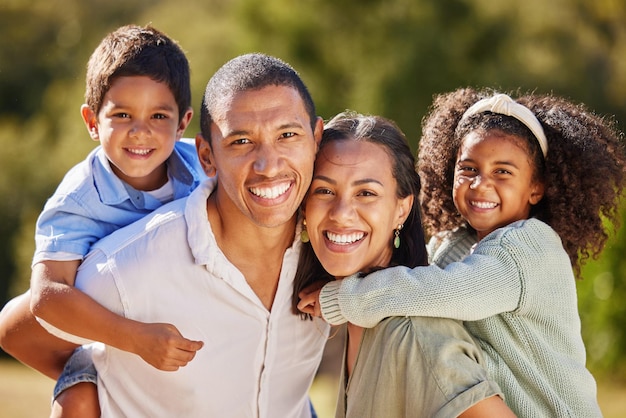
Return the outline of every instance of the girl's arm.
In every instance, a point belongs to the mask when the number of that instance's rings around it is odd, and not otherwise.
[[[522,289],[522,282],[518,265],[510,254],[497,245],[493,245],[481,254],[476,252],[461,262],[451,263],[444,269],[434,266],[417,267],[413,269],[405,267],[395,267],[374,272],[363,278],[354,275],[340,281],[330,282],[322,290],[319,297],[323,318],[333,325],[340,324],[347,321],[365,327],[372,327],[384,318],[391,316],[425,316],[450,318],[469,321],[482,319],[505,312],[514,311],[519,306]]]
[[[173,325],[156,323],[150,324],[135,321],[119,315],[105,308],[87,295],[73,286],[79,261],[52,261],[48,260],[34,264],[31,280],[32,297],[31,306],[33,314],[52,326],[72,335],[91,341],[99,341],[122,350],[137,354],[154,367],[162,370],[173,371],[187,364],[194,356],[196,351],[202,347],[202,342],[189,340],[183,337]],[[81,343],[87,342],[79,339],[73,341]],[[120,305],[119,313],[123,312]]]
[[[530,218],[496,230],[480,241],[472,254],[460,261],[448,264],[444,269],[434,266],[417,267],[413,269],[405,267],[395,267],[375,272],[363,278],[352,276],[337,282],[331,282],[322,289],[319,300],[324,318],[332,325],[347,321],[366,327],[372,327],[382,319],[391,316],[424,316],[449,318],[466,321],[474,321],[509,312],[523,312],[535,305],[547,301],[546,289],[560,287],[563,279],[568,276],[574,280],[569,259],[557,234],[546,223]]]

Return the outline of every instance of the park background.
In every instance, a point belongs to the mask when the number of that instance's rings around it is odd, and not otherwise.
[[[204,86],[215,70],[232,57],[246,52],[263,52],[285,59],[301,73],[315,100],[318,112],[325,120],[346,109],[386,116],[396,121],[409,137],[413,150],[417,149],[421,121],[434,95],[465,86],[492,87],[507,92],[554,93],[585,104],[600,114],[615,119],[622,132],[626,126],[626,3],[622,0],[208,0],[174,1],[142,0],[3,0],[0,4],[0,294],[0,304],[28,288],[35,220],[47,197],[51,195],[64,173],[97,145],[89,139],[78,112],[83,101],[85,66],[90,54],[105,34],[123,24],[152,24],[178,41],[187,53],[192,70],[193,105],[196,115],[185,136],[192,137],[198,130],[199,106]],[[626,227],[614,232],[601,258],[588,263],[578,284],[582,330],[588,351],[588,365],[600,383],[600,400],[606,416],[619,416],[626,408]],[[0,417],[45,416],[52,383],[0,353]],[[338,336],[312,392],[323,408],[334,405]],[[620,212],[626,224],[626,203]]]

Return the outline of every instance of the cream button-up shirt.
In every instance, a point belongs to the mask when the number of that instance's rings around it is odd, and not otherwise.
[[[136,355],[106,346],[94,352],[94,362],[98,371],[98,387],[102,417],[157,417],[310,417],[308,390],[319,364],[326,339],[312,321],[304,321],[291,312],[292,287],[300,245],[297,239],[285,253],[277,292],[271,312],[265,308],[240,273],[226,258],[217,245],[206,215],[206,200],[213,186],[207,181],[188,197],[164,206],[142,220],[116,232],[97,243],[81,265],[75,285],[114,312],[139,321],[172,323],[186,338],[204,341],[204,346],[190,363],[176,372],[159,371]],[[328,328],[318,323],[318,327],[327,335]]]

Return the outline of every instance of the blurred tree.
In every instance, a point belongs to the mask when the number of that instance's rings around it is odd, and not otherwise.
[[[125,23],[152,24],[179,41],[188,55],[192,70],[192,89],[196,115],[186,134],[192,137],[198,130],[198,108],[204,87],[212,73],[228,59],[245,52],[260,51],[283,58],[300,71],[315,98],[319,114],[326,119],[347,108],[366,113],[380,113],[397,121],[416,149],[422,119],[434,95],[463,86],[487,86],[507,90],[553,92],[584,103],[601,114],[615,115],[623,130],[626,113],[626,5],[622,0],[533,0],[498,2],[491,0],[344,0],[337,2],[318,0],[191,0],[184,2],[144,0],[52,0],[45,2],[6,0],[0,6],[0,139],[2,143],[0,189],[0,301],[27,289],[35,216],[67,169],[82,159],[95,144],[87,139],[78,111],[83,98],[85,64],[94,47],[107,32]],[[579,283],[583,334],[588,345],[590,366],[596,371],[626,370],[626,332],[623,328],[626,266],[623,260],[626,238],[621,228],[600,260],[584,269],[586,279]]]

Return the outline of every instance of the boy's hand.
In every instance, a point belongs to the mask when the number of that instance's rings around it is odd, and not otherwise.
[[[144,323],[141,327],[134,340],[135,353],[139,355],[142,359],[157,369],[165,371],[175,371],[182,367],[186,366],[195,356],[196,352],[203,347],[204,343],[201,341],[192,341],[182,336],[176,327],[170,324],[160,323]]]
[[[322,317],[321,311],[321,307],[319,301],[319,297],[322,288],[326,282],[324,281],[319,281],[309,286],[304,289],[298,294],[300,301],[297,306],[300,311],[311,315],[315,317]]]

